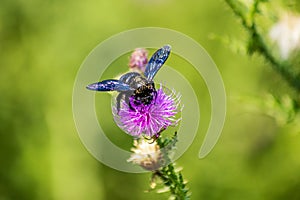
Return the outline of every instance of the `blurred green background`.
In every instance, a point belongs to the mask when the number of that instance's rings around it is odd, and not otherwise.
[[[266,93],[284,94],[290,92],[287,86],[258,55],[250,58],[243,54],[236,53],[218,37],[237,37],[243,40],[245,33],[227,5],[220,0],[208,1],[189,0],[185,1],[175,0],[89,0],[85,1],[57,0],[1,0],[0,5],[0,132],[0,200],[22,199],[26,200],[43,199],[96,199],[167,199],[168,194],[144,193],[149,187],[150,174],[128,174],[117,171],[103,165],[91,156],[80,141],[74,125],[72,113],[72,90],[77,71],[84,59],[93,48],[102,41],[119,32],[138,27],[155,26],[173,29],[188,35],[201,44],[212,57],[219,69],[224,81],[228,99],[227,116],[224,130],[218,143],[209,156],[202,160],[198,159],[198,152],[203,140],[210,119],[210,101],[206,86],[199,77],[195,77],[192,68],[182,71],[194,86],[201,108],[201,120],[198,135],[190,148],[176,163],[183,168],[183,175],[189,181],[188,186],[192,192],[192,199],[216,200],[221,199],[300,199],[300,135],[295,124],[279,126],[274,118],[267,115],[248,102],[248,98],[261,100]],[[113,140],[120,144],[129,140],[123,132],[111,132]],[[118,75],[119,68],[111,68]],[[239,101],[240,97],[246,97],[246,101]],[[107,104],[102,109],[108,109]],[[105,94],[106,100],[110,97]]]

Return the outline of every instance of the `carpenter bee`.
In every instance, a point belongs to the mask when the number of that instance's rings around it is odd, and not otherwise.
[[[145,72],[142,74],[135,72],[130,72],[125,74],[121,76],[119,80],[114,79],[102,80],[104,81],[94,83],[87,86],[86,88],[90,90],[99,91],[118,91],[119,93],[116,99],[117,105],[117,110],[120,110],[121,103],[121,99],[124,99],[126,103],[130,103],[129,104],[130,109],[134,109],[133,108],[129,101],[129,97],[133,97],[133,103],[136,105],[140,105],[142,104],[147,105],[151,103],[153,99],[155,99],[157,93],[155,87],[153,80],[154,77],[158,71],[166,61],[169,56],[171,49],[170,45],[165,45],[154,53],[147,64],[145,68]]]

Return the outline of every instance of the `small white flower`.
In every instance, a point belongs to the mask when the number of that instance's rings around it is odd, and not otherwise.
[[[139,165],[145,169],[151,171],[157,170],[159,168],[163,165],[162,152],[161,154],[160,148],[156,142],[150,143],[144,139],[140,139],[139,141],[135,140],[134,141],[134,148],[130,149],[134,152],[133,153],[129,159],[126,161]]]
[[[275,42],[276,42],[279,48],[281,56],[283,59],[287,59],[292,51],[293,51],[300,48],[300,18],[299,16],[289,15],[284,15],[281,20],[275,24],[274,25],[271,29],[269,33],[271,39]]]

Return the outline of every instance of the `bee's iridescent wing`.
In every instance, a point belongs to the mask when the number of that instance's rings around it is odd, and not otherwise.
[[[87,86],[86,88],[90,90],[99,91],[117,91],[121,92],[122,91],[126,91],[131,90],[131,87],[127,84],[123,83],[118,80],[112,79],[108,79],[103,81],[94,83]]]
[[[152,81],[154,77],[158,71],[165,62],[169,56],[171,50],[171,46],[169,45],[165,45],[154,53],[147,64],[145,70],[144,74],[148,81]]]

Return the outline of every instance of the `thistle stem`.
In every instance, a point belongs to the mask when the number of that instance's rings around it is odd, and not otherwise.
[[[154,171],[154,176],[156,176],[160,177],[166,187],[167,186],[170,190],[171,194],[175,197],[176,200],[189,200],[190,198],[188,191],[184,182],[183,177],[180,171],[176,172],[174,166],[174,165],[169,157],[167,152],[174,146],[177,140],[177,132],[175,132],[174,137],[170,140],[166,139],[162,141],[161,137],[157,138],[157,143],[160,147],[161,149],[165,148],[167,150],[164,154],[164,159],[167,163],[171,162],[166,166],[165,166],[158,170]]]
[[[154,174],[155,175],[161,178],[161,180],[165,183],[163,184],[169,188],[172,195],[174,196],[176,200],[189,200],[190,198],[188,194],[188,188],[187,190],[186,185],[184,182],[181,172],[177,172],[176,174],[173,164],[169,164],[168,166],[164,167],[160,170],[155,171]]]

